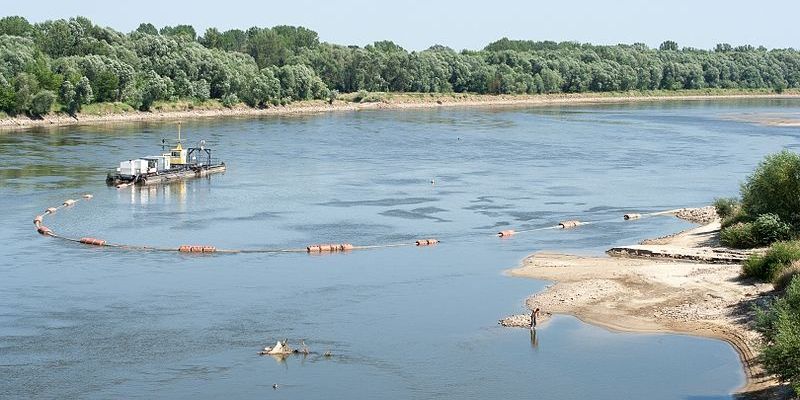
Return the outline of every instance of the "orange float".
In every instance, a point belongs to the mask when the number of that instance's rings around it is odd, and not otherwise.
[[[107,243],[106,240],[99,239],[88,237],[84,237],[79,240],[79,242],[88,245],[103,246]]]
[[[217,251],[215,247],[211,246],[187,245],[183,245],[178,248],[178,252],[193,253],[213,253]]]

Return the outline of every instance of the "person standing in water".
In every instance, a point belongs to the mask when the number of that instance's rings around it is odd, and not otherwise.
[[[538,307],[534,309],[533,309],[531,313],[531,322],[530,329],[534,329],[537,325],[537,321],[540,310]]]

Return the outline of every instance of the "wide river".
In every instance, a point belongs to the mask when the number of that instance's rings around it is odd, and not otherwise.
[[[621,105],[521,108],[479,108],[348,112],[279,118],[184,121],[182,130],[190,145],[203,138],[230,167],[225,174],[163,186],[119,190],[105,186],[105,175],[120,161],[161,152],[160,138],[175,138],[175,123],[75,127],[0,134],[0,398],[169,398],[398,399],[571,398],[725,399],[744,383],[744,372],[734,348],[722,341],[677,335],[615,333],[560,315],[533,335],[526,329],[499,328],[498,318],[524,311],[524,299],[549,283],[504,276],[504,272],[538,249],[599,255],[608,247],[666,234],[691,226],[669,216],[622,223],[622,213],[706,205],[716,197],[736,195],[740,182],[767,153],[798,146],[799,130],[740,122],[741,116],[800,114],[800,101],[671,102]],[[95,197],[47,218],[47,224],[63,235],[100,237],[115,242],[177,247],[182,244],[208,244],[223,248],[296,248],[315,243],[386,244],[434,236],[443,242],[434,247],[396,247],[322,256],[287,254],[194,255],[114,251],[69,243],[37,235],[30,221],[46,208],[86,193]],[[504,241],[492,235],[499,230],[545,227],[566,219],[620,220],[571,230],[530,232]],[[285,337],[293,345],[303,338],[316,354],[279,361],[255,353]]]

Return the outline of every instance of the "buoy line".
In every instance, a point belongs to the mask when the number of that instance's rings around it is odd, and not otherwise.
[[[90,194],[85,194],[79,199],[67,199],[59,206],[47,208],[42,214],[36,216],[33,221],[35,228],[39,234],[66,241],[84,245],[115,249],[125,251],[165,252],[201,254],[246,254],[269,253],[275,254],[286,253],[306,253],[314,255],[323,254],[344,253],[356,250],[364,250],[412,246],[421,247],[434,246],[440,243],[440,240],[431,238],[423,239],[418,239],[412,242],[405,242],[370,245],[355,245],[348,243],[336,243],[312,244],[302,248],[263,248],[225,249],[207,245],[181,245],[177,247],[164,247],[115,243],[92,237],[83,237],[77,238],[65,236],[58,234],[44,224],[44,219],[66,208],[73,207],[82,201],[88,201],[94,197]],[[586,225],[631,221],[654,216],[675,214],[683,209],[674,209],[670,210],[647,213],[632,213],[624,214],[622,219],[617,218],[593,221],[566,220],[552,226],[516,230],[512,229],[503,230],[493,235],[502,238],[506,238],[523,233],[551,230],[566,230],[573,229]]]
[[[35,228],[39,234],[66,241],[80,244],[129,251],[190,253],[209,254],[214,253],[223,254],[274,253],[298,253],[321,254],[342,253],[351,251],[410,246],[424,247],[437,245],[441,241],[432,238],[424,239],[418,239],[413,242],[409,242],[369,245],[355,245],[348,243],[324,244],[314,244],[301,248],[286,248],[282,249],[274,248],[228,249],[224,249],[208,245],[183,245],[176,247],[163,247],[114,243],[105,240],[92,237],[82,237],[78,238],[61,235],[57,233],[52,229],[44,225],[44,218],[52,215],[65,208],[72,207],[79,203],[81,199],[67,199],[59,206],[47,208],[44,213],[36,216],[33,221]],[[90,194],[84,194],[82,200],[89,200],[94,197]]]
[[[590,221],[570,220],[563,221],[556,225],[543,227],[516,230],[512,229],[502,230],[493,235],[502,238],[507,238],[518,234],[541,231],[552,230],[564,230],[573,229],[581,226],[611,223],[617,223],[636,220],[650,217],[666,215],[673,215],[684,209],[680,208],[647,213],[628,213],[624,214],[622,220],[618,218],[611,218],[603,220]]]

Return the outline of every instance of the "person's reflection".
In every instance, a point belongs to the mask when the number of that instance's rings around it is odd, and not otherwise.
[[[539,346],[536,329],[531,329],[530,332],[530,342],[533,349],[538,349],[538,344]]]

